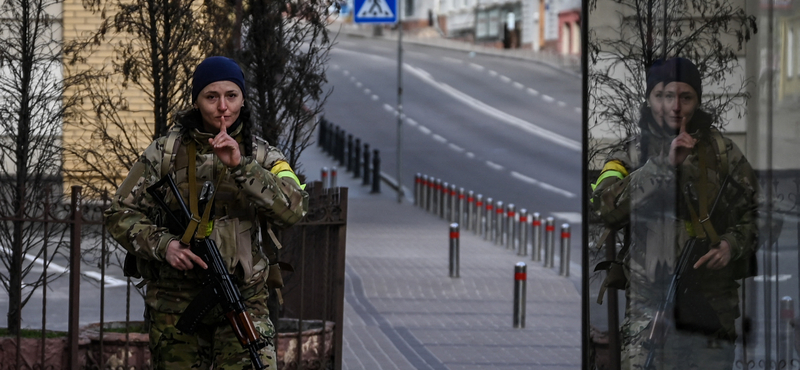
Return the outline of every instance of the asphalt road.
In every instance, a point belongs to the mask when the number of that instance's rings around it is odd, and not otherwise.
[[[539,63],[424,46],[405,44],[403,56],[402,166],[400,176],[403,186],[412,190],[415,173],[425,174],[493,199],[548,216],[554,216],[558,225],[567,221],[573,226],[573,240],[580,240],[581,116],[581,77]],[[328,74],[329,87],[333,89],[325,108],[325,118],[380,152],[382,171],[397,178],[397,126],[398,80],[397,43],[387,40],[341,36],[331,52]],[[579,243],[573,242],[572,261],[580,263]]]

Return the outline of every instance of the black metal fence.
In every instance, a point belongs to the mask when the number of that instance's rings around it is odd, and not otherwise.
[[[124,252],[107,234],[102,222],[102,211],[108,207],[108,197],[104,195],[100,201],[83,201],[80,186],[71,187],[71,200],[53,204],[49,203],[50,196],[43,200],[42,211],[35,217],[20,218],[9,215],[0,215],[0,224],[7,226],[17,223],[33,224],[41,223],[46,231],[50,227],[57,227],[67,234],[55,248],[44,243],[37,251],[28,251],[27,258],[41,261],[43,283],[38,286],[42,293],[40,338],[13,337],[0,339],[0,369],[149,369],[149,339],[142,322],[131,318],[133,311],[140,311],[141,292],[129,278],[117,279],[110,275],[122,275],[120,265]],[[345,241],[347,210],[347,188],[323,189],[321,183],[314,183],[307,186],[310,198],[308,215],[295,226],[280,233],[283,248],[279,259],[294,266],[294,272],[285,273],[284,304],[277,324],[276,346],[280,369],[341,369]],[[57,284],[68,286],[69,293],[67,307],[49,307],[47,293]],[[66,337],[49,338],[50,316],[67,322]],[[98,301],[88,303],[100,312],[92,311],[90,319],[93,324],[80,326],[80,318],[87,322],[87,314],[81,315],[82,293]],[[107,321],[109,302],[115,311],[125,309],[124,319]],[[107,295],[106,286],[119,287],[123,285],[125,289],[124,306],[118,288],[112,297]],[[21,249],[13,246],[1,252],[8,254]],[[68,266],[60,278],[58,263]],[[101,271],[81,271],[83,265]],[[121,318],[121,312],[114,312],[111,316]],[[63,261],[56,261],[53,254],[58,254]]]

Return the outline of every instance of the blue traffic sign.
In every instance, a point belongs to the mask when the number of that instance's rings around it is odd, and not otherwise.
[[[397,3],[398,0],[354,0],[354,21],[357,23],[396,23],[398,18]]]

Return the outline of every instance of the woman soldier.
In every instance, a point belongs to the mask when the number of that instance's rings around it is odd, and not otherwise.
[[[621,329],[623,346],[622,369],[674,369],[697,368],[730,369],[734,362],[735,319],[739,316],[737,280],[750,275],[749,265],[756,248],[757,234],[756,215],[758,186],[753,170],[737,146],[711,126],[711,116],[699,109],[702,90],[700,75],[695,65],[685,58],[673,58],[658,67],[655,78],[663,83],[663,118],[644,128],[641,136],[651,139],[643,165],[618,184],[616,197],[599,196],[595,199],[602,203],[600,215],[612,228],[631,224],[631,242],[621,261],[627,278],[625,319]],[[689,260],[676,294],[667,295],[678,263],[688,245],[694,245],[695,257]],[[675,303],[669,312],[660,312],[666,299]]]
[[[204,182],[210,181],[216,185],[211,219],[202,221],[209,226],[196,232],[214,240],[230,274],[234,276],[248,312],[260,337],[267,345],[257,352],[266,369],[277,369],[273,342],[274,328],[268,317],[266,281],[269,263],[259,245],[259,216],[265,217],[269,224],[283,227],[292,225],[305,215],[308,197],[281,152],[251,136],[244,75],[235,61],[224,57],[210,57],[201,62],[194,71],[192,86],[192,109],[182,113],[168,135],[157,139],[147,148],[118,189],[104,218],[109,232],[128,252],[136,257],[136,268],[146,282],[145,315],[149,323],[151,362],[154,369],[252,369],[249,352],[243,349],[219,305],[201,319],[193,335],[175,328],[186,308],[200,293],[207,264],[188,247],[181,228],[171,224],[146,189],[167,175],[173,178],[186,204],[197,198]],[[179,210],[176,199],[169,194],[166,198],[171,210]]]

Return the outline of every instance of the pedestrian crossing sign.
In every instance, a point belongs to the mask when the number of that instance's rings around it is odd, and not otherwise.
[[[397,8],[397,0],[355,0],[354,3],[354,21],[357,23],[396,23],[398,15]]]

